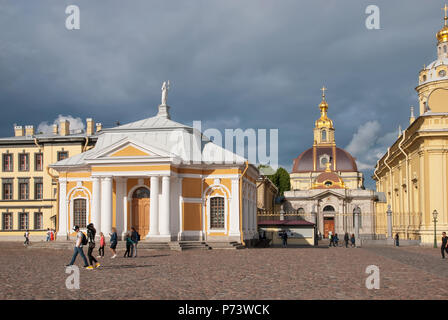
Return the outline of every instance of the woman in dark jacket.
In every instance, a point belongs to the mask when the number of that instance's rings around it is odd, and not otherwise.
[[[94,248],[95,248],[95,239],[96,231],[93,224],[91,222],[87,227],[88,248],[88,254],[87,254],[89,261],[90,266],[86,269],[92,269],[95,267],[99,267],[100,265],[97,260],[93,257],[92,253]],[[93,262],[95,262],[95,266],[93,266]]]
[[[117,255],[116,250],[118,238],[117,237],[116,228],[112,228],[112,233],[108,234],[110,235],[110,248],[113,254],[112,259],[115,258],[116,258]]]

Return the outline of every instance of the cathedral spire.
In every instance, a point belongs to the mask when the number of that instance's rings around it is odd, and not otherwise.
[[[441,9],[444,11],[444,25],[441,30],[437,33],[438,44],[442,43],[443,42],[448,42],[448,18],[447,14],[448,10],[448,6],[445,4],[444,8]]]
[[[325,93],[327,89],[324,85],[321,89],[322,93],[322,100],[319,106],[321,114],[320,118],[315,122],[314,137],[315,144],[334,144],[334,129],[332,120],[329,118],[327,113],[328,109],[328,104],[326,100],[326,95]]]

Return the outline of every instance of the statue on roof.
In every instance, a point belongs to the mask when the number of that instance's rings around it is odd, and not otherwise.
[[[163,105],[167,105],[167,101],[168,91],[170,88],[170,84],[169,80],[163,82],[161,90],[162,90],[162,95],[161,104]]]

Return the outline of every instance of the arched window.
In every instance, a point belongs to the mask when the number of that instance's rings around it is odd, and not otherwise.
[[[150,192],[147,188],[143,187],[141,187],[134,191],[133,195],[133,199],[141,199],[150,198]]]
[[[210,200],[210,228],[213,229],[223,229],[225,226],[225,209],[224,198],[222,197],[211,197]]]
[[[75,199],[73,203],[74,223],[74,225],[78,226],[81,228],[85,228],[87,224],[87,214],[86,199]]]
[[[328,205],[324,207],[323,211],[326,212],[334,212],[335,210],[333,206],[329,205]]]
[[[327,134],[326,130],[322,130],[322,139],[320,140],[325,141],[327,140]]]
[[[305,212],[305,211],[302,207],[298,209],[298,213],[299,215],[303,215]]]

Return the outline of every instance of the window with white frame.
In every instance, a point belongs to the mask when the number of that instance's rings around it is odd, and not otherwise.
[[[210,200],[210,228],[213,229],[223,229],[225,226],[225,207],[224,198],[222,197],[211,197]]]
[[[19,213],[19,229],[22,230],[28,230],[29,228],[29,217],[27,212],[21,212],[23,213]]]
[[[13,224],[12,213],[6,212],[8,213],[3,213],[2,218],[2,229],[5,230],[12,230],[13,228]]]
[[[85,228],[87,224],[86,223],[87,213],[86,200],[84,199],[75,199],[73,202],[73,207],[74,225],[75,225],[81,228]]]

